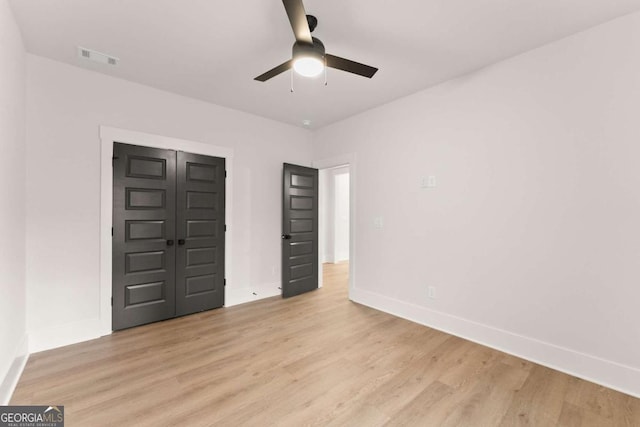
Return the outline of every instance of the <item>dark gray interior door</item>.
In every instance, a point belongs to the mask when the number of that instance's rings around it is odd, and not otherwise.
[[[113,241],[112,328],[117,330],[224,306],[225,264],[225,159],[160,149],[115,143],[113,161]]]
[[[176,257],[176,315],[183,315],[224,306],[225,222],[225,159],[177,152],[177,200],[176,219],[178,243]]]
[[[112,256],[113,270],[113,306],[112,327],[116,330],[169,318],[175,316],[175,204],[176,184],[175,175],[176,157],[174,151],[115,143],[114,148],[113,171],[114,184],[113,199],[113,252]]]
[[[318,170],[311,168],[284,163],[283,172],[283,205],[282,248],[282,297],[289,297],[310,291],[318,288]]]

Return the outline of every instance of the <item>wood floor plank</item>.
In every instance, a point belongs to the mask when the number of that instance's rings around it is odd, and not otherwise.
[[[640,400],[430,328],[352,302],[348,300],[348,263],[325,264],[324,288],[287,300],[276,297],[121,331],[99,339],[31,355],[10,404],[64,404],[68,425],[109,426],[117,425],[262,426],[414,426],[616,426],[640,427]]]
[[[536,364],[531,371],[525,383],[521,388],[514,390],[514,396],[509,410],[501,422],[501,426],[508,427],[524,425],[530,426],[545,425],[554,425],[559,420],[570,377],[567,375]]]
[[[438,381],[434,381],[427,386],[405,406],[392,417],[386,425],[391,426],[425,425],[429,422],[428,418],[432,417],[434,413],[434,407],[441,401],[454,394],[454,389],[451,387]]]
[[[569,403],[565,402],[563,405],[562,409],[557,426],[560,427],[583,427],[582,417],[582,413],[581,409]]]
[[[581,409],[584,413],[588,413],[590,417],[598,417],[604,425],[623,425],[629,422],[635,417],[633,405],[630,404],[629,396],[624,395],[602,386],[587,382],[574,377],[570,377],[565,401]]]
[[[489,426],[497,426],[508,411],[514,391],[521,387],[528,375],[526,371],[498,362],[490,368],[487,375],[477,371],[478,381],[459,405],[440,425],[444,427],[467,426],[474,426],[478,424],[478,420],[482,420],[483,424]]]

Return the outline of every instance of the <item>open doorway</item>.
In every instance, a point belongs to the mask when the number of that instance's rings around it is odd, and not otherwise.
[[[345,292],[349,289],[350,233],[350,184],[351,176],[349,164],[320,169],[319,174],[319,254],[323,286],[339,287]]]

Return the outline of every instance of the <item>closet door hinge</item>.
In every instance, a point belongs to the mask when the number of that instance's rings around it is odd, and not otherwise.
[[[225,223],[224,228],[225,233],[227,230],[227,226]]]
[[[225,169],[224,175],[226,179],[227,177],[227,171]]]
[[[111,306],[113,306],[113,297],[111,297]]]
[[[224,287],[226,287],[226,277],[224,280]]]
[[[111,230],[111,234],[113,237],[114,233],[114,229],[112,226]]]

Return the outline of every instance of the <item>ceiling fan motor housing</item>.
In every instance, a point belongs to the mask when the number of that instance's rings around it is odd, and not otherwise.
[[[310,32],[313,32],[317,26],[318,25],[318,21],[316,17],[312,15],[306,15],[306,17]]]
[[[318,39],[312,36],[313,44],[310,44],[296,41],[293,46],[292,51],[292,58],[313,57],[317,58],[324,62],[325,52],[325,45]]]

